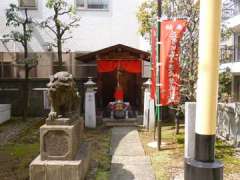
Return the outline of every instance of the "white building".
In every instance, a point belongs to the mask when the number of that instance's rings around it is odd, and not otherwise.
[[[137,9],[141,2],[141,0],[67,0],[69,4],[73,5],[76,9],[76,15],[81,17],[80,26],[73,30],[71,35],[73,38],[67,41],[64,45],[64,51],[70,50],[73,52],[89,52],[101,49],[118,44],[122,44],[136,48],[141,48],[140,42],[141,38],[138,32],[138,24],[136,16]],[[6,24],[5,12],[11,2],[22,7],[29,7],[29,14],[36,20],[41,22],[54,13],[45,6],[47,0],[0,0],[0,37],[12,30],[4,24]],[[30,46],[30,50],[34,52],[43,52],[47,50],[47,44],[53,41],[54,36],[51,32],[35,27],[33,37]],[[0,46],[0,51],[14,51],[14,45],[10,43],[7,43],[8,49],[2,43]],[[20,51],[17,45],[15,51]]]
[[[79,26],[71,30],[71,33],[66,33],[66,37],[72,36],[72,38],[67,40],[63,45],[63,60],[67,68],[71,73],[76,74],[76,68],[81,65],[75,63],[75,59],[76,55],[93,52],[119,44],[142,50],[146,47],[143,39],[138,31],[139,27],[138,21],[136,15],[138,8],[142,1],[143,0],[66,0],[68,4],[73,6],[77,10],[75,15],[80,17]],[[40,23],[48,18],[48,17],[53,16],[54,12],[46,7],[47,0],[0,0],[0,60],[1,64],[0,73],[0,77],[23,77],[24,73],[23,71],[19,71],[14,64],[16,59],[21,58],[16,52],[23,52],[22,46],[19,44],[12,41],[4,42],[3,36],[11,31],[12,28],[6,26],[6,10],[11,3],[15,4],[20,7],[28,9],[28,13],[33,19],[35,21]],[[53,67],[57,59],[56,53],[57,49],[48,45],[54,42],[55,35],[49,30],[43,29],[36,25],[33,32],[33,36],[29,45],[29,52],[40,53],[38,67],[31,72],[31,77],[38,77],[45,78],[54,73]],[[63,17],[63,22],[68,21],[67,17]]]
[[[83,84],[89,76],[93,77],[98,86],[98,91],[97,95],[99,102],[98,106],[105,106],[109,102],[114,101],[114,94],[117,84],[121,81],[125,96],[125,100],[131,103],[133,107],[140,109],[142,102],[141,98],[142,84],[142,78],[145,74],[145,71],[149,72],[149,68],[143,67],[146,62],[147,66],[150,64],[144,60],[149,60],[149,53],[143,50],[141,44],[142,39],[138,31],[139,27],[136,14],[139,6],[142,0],[64,0],[76,8],[76,16],[80,17],[80,26],[72,30],[71,34],[66,35],[66,37],[72,36],[73,38],[66,41],[63,46],[63,62],[65,70],[69,71],[78,81],[78,85],[82,87]],[[46,29],[42,29],[38,26],[34,26],[33,36],[29,45],[29,52],[38,55],[38,65],[31,70],[30,75],[38,89],[45,87],[45,83],[36,84],[42,80],[48,81],[49,76],[56,72],[56,63],[58,59],[56,53],[56,49],[51,49],[49,45],[55,39],[54,34]],[[41,22],[54,15],[53,10],[49,10],[46,6],[47,0],[0,0],[0,38],[14,29],[6,26],[6,20],[5,13],[10,4],[13,3],[24,9],[28,8],[28,14],[32,17],[34,21]],[[24,78],[25,73],[24,69],[15,61],[22,58],[22,54],[18,52],[23,52],[21,46],[16,43],[11,42],[3,43],[3,37],[0,42],[0,80],[5,79],[6,83],[11,78],[15,79]],[[100,72],[98,62],[103,62],[108,59],[108,64],[112,65],[108,73]],[[131,67],[129,71],[129,63],[134,63]],[[62,21],[68,21],[66,16]],[[83,94],[84,88],[79,88]],[[120,65],[121,69],[125,73],[120,73]],[[35,78],[39,78],[35,82]]]
[[[232,94],[235,101],[240,101],[240,0],[226,0],[224,1],[223,16],[224,24],[232,31],[232,35],[231,36],[228,40],[224,41],[222,41],[221,46],[221,61],[220,70],[223,71],[227,68],[231,68],[230,69],[233,75],[232,88]]]

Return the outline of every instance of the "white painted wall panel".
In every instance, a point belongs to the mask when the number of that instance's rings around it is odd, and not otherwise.
[[[110,0],[109,10],[105,11],[83,10],[77,10],[77,15],[81,17],[80,26],[72,31],[73,39],[67,41],[64,46],[64,51],[70,49],[73,51],[92,51],[97,50],[113,45],[121,43],[122,44],[137,48],[141,48],[140,41],[140,35],[138,32],[138,24],[136,16],[137,8],[142,0]],[[30,46],[31,51],[40,52],[46,51],[46,43],[51,42],[54,37],[51,33],[41,29],[35,27],[34,34]],[[0,3],[0,36],[2,36],[11,30],[11,29],[5,26],[6,22],[5,14],[5,10],[9,5],[11,3],[18,3],[18,0],[2,0]],[[51,11],[48,10],[45,6],[46,0],[38,0],[38,8],[35,10],[31,10],[30,13],[34,18],[36,20],[40,21],[51,15]],[[4,46],[0,45],[0,50],[3,51],[8,51]],[[67,0],[71,3],[74,4],[74,0]],[[22,50],[16,46],[16,47],[17,52]],[[8,43],[8,46],[14,47],[13,46]]]

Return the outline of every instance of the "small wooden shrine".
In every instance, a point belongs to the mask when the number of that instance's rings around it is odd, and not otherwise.
[[[144,51],[120,44],[100,50],[83,55],[80,55],[76,57],[77,60],[85,63],[96,64],[97,82],[97,103],[100,108],[104,108],[108,106],[110,102],[116,101],[115,96],[117,87],[120,86],[122,90],[123,97],[123,101],[129,103],[134,110],[140,110],[143,102],[142,97],[142,86],[143,80],[142,75],[143,65],[143,61],[149,61],[150,54]]]

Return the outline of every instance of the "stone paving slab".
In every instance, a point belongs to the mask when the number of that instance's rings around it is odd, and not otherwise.
[[[112,134],[124,134],[125,135],[132,134],[136,133],[134,134],[138,133],[136,129],[136,127],[120,127],[118,128],[112,128]]]
[[[142,147],[139,143],[123,143],[117,144],[119,143],[115,143],[113,144],[117,147],[111,149],[111,155],[116,156],[144,156],[144,151]]]
[[[155,176],[151,164],[150,157],[146,156],[141,143],[137,129],[134,127],[116,127],[112,129],[111,150],[111,154],[113,155],[112,159],[111,168],[111,173],[110,180],[155,180]]]
[[[116,164],[112,164],[111,171],[112,172],[110,178],[110,180],[155,180],[155,177],[151,166],[149,165],[125,165],[118,163]]]
[[[131,156],[133,157],[129,156],[114,156],[112,159],[112,163],[117,164],[117,163],[121,163],[131,165],[145,165],[143,164],[151,165],[151,162],[149,157],[147,156]]]
[[[124,156],[144,156],[145,154],[142,146],[140,141],[138,133],[135,127],[121,127],[119,128],[112,128],[111,150],[111,155]]]
[[[125,136],[117,134],[112,134],[113,136],[111,141],[113,142],[111,143],[122,142],[120,143],[125,142],[133,142],[138,143],[140,140],[137,133],[131,133],[133,134],[129,134]]]

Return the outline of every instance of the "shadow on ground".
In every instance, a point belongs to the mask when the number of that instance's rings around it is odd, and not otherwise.
[[[112,166],[111,168],[112,172],[116,172],[114,173],[112,173],[110,177],[110,180],[134,180],[134,175],[129,171],[125,169],[124,168],[123,164],[118,163],[114,163],[110,166]]]

